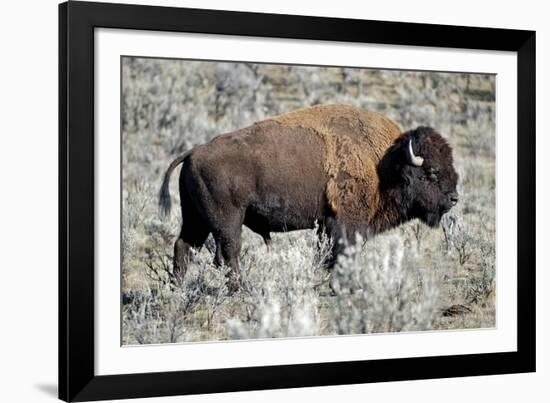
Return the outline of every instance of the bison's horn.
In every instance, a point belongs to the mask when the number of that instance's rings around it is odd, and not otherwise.
[[[412,148],[412,139],[409,139],[408,148],[409,154],[408,152],[409,162],[410,164],[419,167],[423,165],[424,160],[422,157],[418,156],[415,155]]]

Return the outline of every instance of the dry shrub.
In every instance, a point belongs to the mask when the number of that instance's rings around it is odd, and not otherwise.
[[[298,238],[292,236],[281,238],[277,245],[277,251],[265,252],[247,256],[243,261],[243,275],[244,287],[242,301],[247,313],[247,321],[235,318],[227,320],[229,338],[260,338],[320,335],[320,300],[316,287],[325,274],[323,264],[330,253],[330,243],[326,237],[318,240],[315,231],[310,231]]]
[[[436,308],[438,289],[434,274],[429,270],[418,266],[413,256],[404,248],[402,239],[397,234],[372,241],[365,250],[361,236],[357,235],[356,244],[345,249],[344,255],[339,257],[333,276],[333,285],[336,295],[338,310],[334,320],[338,334],[374,333],[419,330],[425,330],[430,328]]]

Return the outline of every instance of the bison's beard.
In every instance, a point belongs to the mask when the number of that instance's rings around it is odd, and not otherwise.
[[[442,216],[439,212],[435,213],[431,212],[432,213],[426,213],[422,220],[424,223],[433,228],[434,228],[438,227],[441,221]]]
[[[450,209],[450,206],[440,206],[439,210],[435,211],[425,211],[425,213],[421,219],[425,223],[429,226],[434,228],[439,226],[442,218]]]
[[[448,206],[443,204],[427,207],[420,204],[415,204],[408,214],[408,218],[419,218],[422,222],[431,227],[435,228],[439,226],[442,218],[450,209],[451,206]]]

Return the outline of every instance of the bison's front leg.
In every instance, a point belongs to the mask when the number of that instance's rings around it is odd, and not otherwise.
[[[342,223],[334,218],[327,218],[324,230],[331,240],[332,244],[331,251],[331,255],[327,261],[327,269],[332,270],[337,262],[338,256],[345,251],[346,247],[355,243],[355,231],[353,227],[348,224]]]
[[[344,253],[347,247],[355,245],[357,241],[356,234],[358,233],[364,236],[367,236],[367,229],[361,226],[341,223],[335,221],[330,224],[330,233],[332,240],[332,254],[327,267],[332,270],[337,262],[338,256]],[[336,295],[337,293],[331,278],[329,284],[332,294]],[[358,290],[351,288],[348,291],[352,294]]]
[[[331,241],[331,252],[330,256],[327,260],[326,265],[327,269],[332,271],[338,259],[338,255],[343,252],[344,248],[343,247],[342,226],[333,218],[328,218],[326,222],[324,230]]]

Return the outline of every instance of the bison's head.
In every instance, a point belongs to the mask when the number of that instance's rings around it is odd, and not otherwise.
[[[388,151],[382,160],[379,167],[379,173],[381,181],[381,187],[396,204],[400,211],[402,220],[418,218],[430,226],[438,226],[443,215],[447,212],[458,202],[457,185],[458,176],[453,166],[452,149],[442,136],[432,128],[426,127],[420,127],[414,130],[402,134]]]

